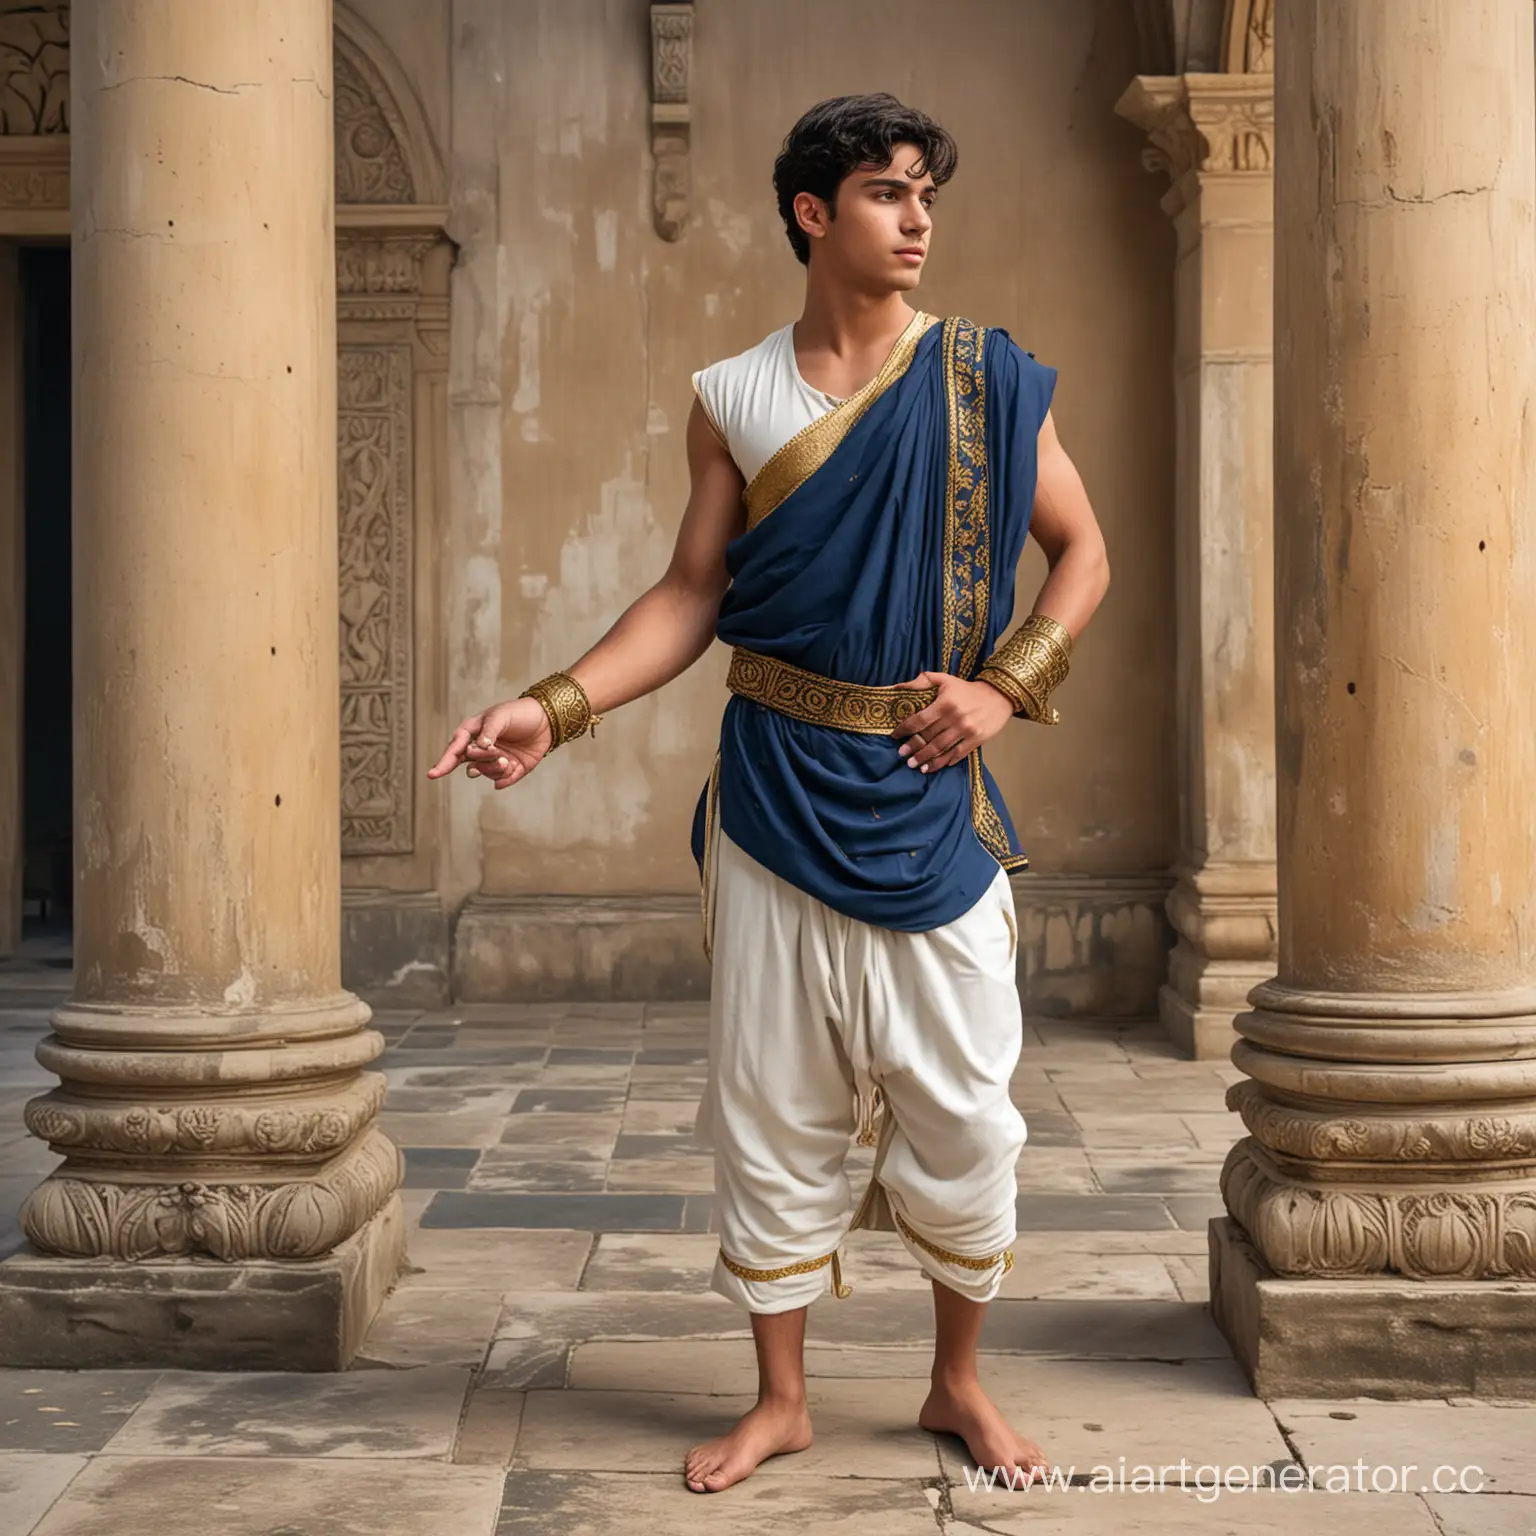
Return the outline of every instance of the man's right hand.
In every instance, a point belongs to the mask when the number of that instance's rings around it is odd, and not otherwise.
[[[464,763],[469,777],[483,776],[491,780],[495,789],[501,790],[528,774],[551,749],[552,738],[547,715],[537,700],[529,697],[503,702],[460,723],[439,761],[428,772],[428,778],[442,778]]]

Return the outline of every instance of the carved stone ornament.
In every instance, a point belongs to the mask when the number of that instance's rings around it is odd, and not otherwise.
[[[26,1128],[57,1151],[74,1155],[100,1153],[144,1157],[184,1156],[214,1158],[260,1154],[288,1159],[330,1157],[358,1138],[383,1107],[386,1081],[382,1074],[369,1072],[340,1089],[319,1096],[260,1102],[199,1101],[119,1103],[77,1097],[59,1089],[29,1101],[24,1112]]]
[[[334,52],[336,202],[343,203],[409,204],[416,194],[395,125],[390,120],[388,92],[377,82],[367,78],[367,64],[359,57],[350,57],[339,45]]]
[[[1165,171],[1175,184],[1190,171],[1267,174],[1272,170],[1274,142],[1274,104],[1272,76],[1216,75],[1138,76],[1116,104],[1116,111],[1146,131],[1149,142],[1141,158],[1149,170]]]
[[[412,693],[412,351],[409,343],[342,344],[338,361],[338,498],[341,709],[341,801],[343,853],[349,855],[409,852],[412,846],[414,777],[411,750]]]
[[[68,133],[69,69],[69,8],[67,0],[0,0],[0,134],[33,136]]]
[[[1274,65],[1274,0],[1229,0],[1223,52],[1225,67],[1229,73],[1272,73]]]
[[[230,1262],[251,1259],[312,1259],[331,1251],[381,1210],[399,1184],[403,1166],[399,1152],[381,1133],[374,1131],[317,1176],[301,1179],[225,1182],[190,1179],[174,1183],[116,1182],[104,1176],[53,1174],[22,1205],[21,1224],[32,1244],[43,1252],[71,1258],[114,1258],[131,1262],[154,1258],[204,1255]]]
[[[1221,1172],[1221,1190],[1227,1206],[1277,1276],[1316,1278],[1356,1278],[1394,1274],[1413,1279],[1461,1280],[1536,1279],[1536,1183],[1505,1180],[1450,1183],[1444,1180],[1363,1188],[1305,1182],[1286,1176],[1251,1137],[1234,1145]]]
[[[652,93],[653,213],[655,229],[662,238],[672,242],[680,238],[689,218],[691,200],[689,82],[691,68],[694,9],[693,4],[652,4],[650,9],[652,48]]]

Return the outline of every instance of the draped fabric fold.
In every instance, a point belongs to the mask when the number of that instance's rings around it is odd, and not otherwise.
[[[722,602],[716,635],[727,644],[839,681],[886,688],[928,670],[972,677],[1012,618],[1015,568],[1026,537],[1035,488],[1036,440],[1050,402],[1056,371],[1035,362],[1001,330],[918,315],[872,384],[786,444],[748,486],[748,530],[726,547],[731,585]],[[920,774],[905,766],[896,737],[841,730],[732,694],[722,720],[719,760],[696,810],[691,844],[705,874],[714,821],[752,858],[834,909],[891,930],[927,931],[961,916],[989,887],[999,864],[1015,869],[1028,863],[981,752],[938,772]]]

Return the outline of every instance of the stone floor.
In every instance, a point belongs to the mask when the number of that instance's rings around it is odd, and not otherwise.
[[[961,1445],[915,1428],[927,1368],[928,1288],[891,1237],[859,1233],[846,1250],[853,1296],[813,1307],[808,1360],[817,1442],[720,1496],[692,1496],[679,1481],[683,1449],[727,1426],[751,1399],[754,1362],[743,1315],[704,1288],[713,1254],[710,1161],[689,1139],[706,1060],[701,1007],[655,1006],[488,1007],[378,1016],[389,1046],[387,1130],[405,1151],[410,1266],[373,1326],[355,1370],[327,1375],[0,1371],[0,1536],[464,1536],[837,1530],[845,1536],[912,1533],[1253,1533],[1257,1536],[1523,1536],[1536,1531],[1536,1409],[1476,1402],[1261,1402],[1253,1398],[1207,1314],[1205,1220],[1218,1211],[1217,1169],[1239,1123],[1222,1106],[1230,1067],[1176,1060],[1156,1028],[1030,1022],[1014,1090],[1031,1130],[1021,1161],[1017,1262],[987,1320],[985,1379],[1016,1420],[1046,1447],[1071,1485],[1023,1492],[977,1486]],[[58,955],[0,967],[0,1255],[17,1247],[16,1208],[53,1161],[20,1127],[24,1100],[50,1083],[31,1053],[69,979]],[[1313,1474],[1316,1491],[1212,1489],[1210,1479],[1296,1464]],[[1461,1473],[1478,1492],[1420,1490]],[[1152,1467],[1163,1469],[1161,1491],[1142,1491]]]

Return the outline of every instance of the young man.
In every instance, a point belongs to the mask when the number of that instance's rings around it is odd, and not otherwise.
[[[688,1452],[686,1486],[714,1492],[811,1440],[802,1355],[807,1305],[828,1288],[845,1295],[838,1249],[850,1225],[893,1229],[932,1281],[937,1345],[921,1426],[962,1436],[976,1462],[1027,1479],[1045,1470],[1041,1449],[1011,1428],[978,1383],[976,1345],[985,1310],[1013,1259],[1017,1158],[1027,1132],[1008,1090],[1022,1041],[1009,870],[1027,863],[979,748],[1018,717],[1054,724],[1048,697],[1109,581],[1103,542],[1077,473],[1058,441],[1048,409],[1055,376],[1000,331],[908,307],[928,253],[938,190],[956,168],[955,144],[935,122],[884,94],[824,101],[795,124],[774,169],[779,208],[808,281],[802,316],[745,353],[700,371],[687,437],[692,489],[669,569],[570,670],[461,723],[431,776],[461,765],[506,789],[605,711],[664,685],[719,639],[734,647],[720,749],[696,814],[693,845],[703,878],[706,947],[712,958],[710,1069],[697,1132],[715,1151],[718,1252],[711,1287],[750,1310],[760,1372],[759,1401],[726,1436]],[[1025,531],[1032,530],[1051,566],[1030,616],[1005,640]],[[876,1141],[875,1176],[851,1224],[844,1161],[851,1140]]]

